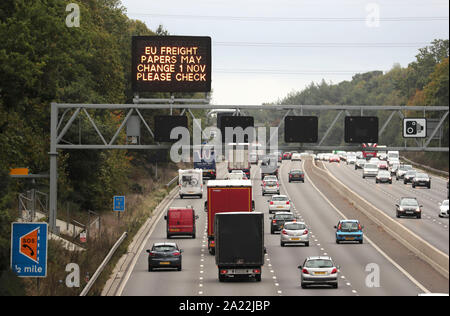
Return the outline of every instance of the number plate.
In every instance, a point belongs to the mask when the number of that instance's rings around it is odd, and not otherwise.
[[[170,262],[160,262],[160,265],[170,265]]]

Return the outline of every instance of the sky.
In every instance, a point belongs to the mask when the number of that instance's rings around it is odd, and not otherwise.
[[[171,35],[208,36],[212,37],[212,103],[216,105],[258,105],[281,100],[288,95],[302,90],[313,82],[319,83],[323,80],[334,84],[351,79],[354,74],[375,70],[388,71],[397,63],[404,67],[414,60],[419,48],[426,46],[435,39],[449,39],[449,0],[369,0],[190,0],[166,0],[162,1],[140,0],[121,0],[129,18],[141,20],[153,31],[161,24]]]

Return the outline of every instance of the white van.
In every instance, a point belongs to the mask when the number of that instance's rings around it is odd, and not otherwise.
[[[399,151],[388,151],[387,155],[387,159],[389,166],[391,166],[395,163],[399,163]]]
[[[200,169],[195,169],[183,170],[179,169],[179,195],[182,200],[186,196],[196,196],[202,199],[203,195],[203,171]]]

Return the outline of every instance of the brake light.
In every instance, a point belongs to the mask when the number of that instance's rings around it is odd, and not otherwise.
[[[258,274],[262,273],[261,272],[261,270],[259,269],[253,269],[253,273]]]
[[[360,224],[358,224],[358,229],[361,230],[362,230],[362,228]]]
[[[277,182],[277,188],[279,188],[279,184]]]
[[[272,201],[271,200],[270,205],[273,205],[275,203]]]
[[[175,256],[179,256],[181,253],[177,251],[178,252],[174,252],[173,255]]]
[[[337,268],[334,268],[331,273],[332,274],[336,274],[337,272]]]
[[[286,205],[290,205],[290,202],[288,201],[287,200]]]
[[[287,235],[287,233],[285,229],[283,229],[282,232],[283,235]]]
[[[307,235],[308,234],[308,230],[306,229],[303,233],[303,235]]]
[[[155,253],[153,252],[149,252],[149,256],[155,256]]]
[[[275,224],[276,222],[276,220],[272,220],[272,223]]]
[[[220,269],[220,274],[227,274],[228,271],[224,269],[222,269],[221,271]]]
[[[309,274],[308,270],[304,268],[303,270],[302,268],[302,273],[305,274]]]

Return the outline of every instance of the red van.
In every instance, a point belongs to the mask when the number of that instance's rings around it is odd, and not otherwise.
[[[167,214],[164,218],[167,224],[167,237],[168,239],[174,236],[182,236],[189,235],[193,237],[191,238],[196,238],[196,221],[199,217],[195,215],[195,211],[192,207],[176,208],[168,208]]]

